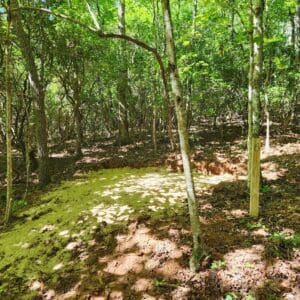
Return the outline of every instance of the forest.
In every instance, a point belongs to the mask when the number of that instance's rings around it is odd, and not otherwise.
[[[154,300],[222,300],[300,300],[300,143],[300,0],[0,0],[0,299],[9,300],[27,299]]]

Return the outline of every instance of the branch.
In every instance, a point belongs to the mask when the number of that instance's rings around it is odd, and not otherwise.
[[[37,11],[43,13],[49,14],[54,16],[68,21],[71,23],[75,24],[84,29],[96,35],[100,38],[110,39],[108,38],[116,39],[125,40],[142,48],[149,52],[154,56],[160,67],[161,73],[164,89],[164,96],[167,102],[169,102],[168,87],[167,75],[163,61],[157,49],[148,45],[144,42],[140,40],[125,34],[108,33],[92,27],[82,22],[64,14],[58,13],[45,8],[41,8],[25,6],[22,6],[17,9],[22,10]]]

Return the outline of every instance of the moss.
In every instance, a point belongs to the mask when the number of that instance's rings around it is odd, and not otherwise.
[[[264,283],[264,285],[257,289],[255,293],[256,299],[261,300],[277,300],[282,299],[281,296],[280,284],[278,282],[272,281],[269,280]]]
[[[160,220],[185,214],[185,197],[180,194],[176,196],[172,195],[173,190],[182,190],[183,177],[179,174],[169,173],[165,169],[151,168],[145,168],[137,169],[124,168],[99,171],[85,174],[78,180],[64,182],[59,186],[40,196],[35,207],[29,208],[17,215],[17,221],[8,231],[0,233],[0,297],[6,298],[7,292],[19,299],[25,299],[34,293],[28,289],[28,284],[34,280],[42,280],[48,286],[60,291],[70,287],[78,278],[78,270],[75,277],[70,275],[74,272],[71,262],[76,265],[78,269],[83,268],[85,263],[80,260],[78,256],[74,258],[74,252],[66,250],[68,243],[80,240],[84,250],[88,249],[88,241],[94,238],[99,242],[104,243],[107,249],[112,249],[115,245],[114,235],[126,229],[126,225],[131,221],[145,215],[149,216],[149,221],[154,223]],[[161,181],[161,185],[152,182],[151,177],[156,177]],[[59,270],[54,272],[54,268],[60,263],[64,266]],[[59,284],[63,283],[64,288]],[[104,213],[102,221],[102,211]]]

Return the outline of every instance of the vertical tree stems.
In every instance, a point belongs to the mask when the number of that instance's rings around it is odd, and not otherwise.
[[[125,41],[121,41],[120,50],[119,61],[120,65],[120,69],[117,88],[119,105],[119,141],[121,145],[127,145],[130,141],[129,135],[128,112],[127,94],[128,86],[128,79],[127,60],[127,56],[126,45]],[[118,0],[118,29],[120,34],[125,35],[126,31],[125,16],[125,0]]]
[[[11,0],[12,22],[14,26],[15,32],[19,41],[22,54],[25,61],[25,65],[27,70],[29,74],[29,81],[31,86],[34,93],[34,97],[36,121],[36,128],[37,142],[39,165],[39,181],[41,185],[44,185],[50,181],[50,177],[48,173],[49,166],[48,155],[47,139],[48,135],[47,130],[47,126],[45,110],[45,93],[43,85],[41,80],[38,74],[38,68],[35,61],[33,54],[33,50],[31,46],[30,41],[28,34],[24,30],[21,18],[18,1],[16,0]]]
[[[7,182],[6,202],[5,219],[5,225],[7,225],[10,219],[12,206],[12,186],[13,182],[12,177],[12,129],[11,131],[12,123],[12,91],[11,68],[11,39],[10,35],[11,31],[11,17],[9,9],[7,15],[7,32],[6,36],[5,59],[5,64],[6,94],[6,145],[7,167],[7,176],[6,174]]]
[[[247,180],[247,185],[250,190],[251,172],[251,167],[252,147],[251,142],[253,121],[252,118],[253,111],[252,113],[253,92],[252,90],[253,88],[253,55],[254,51],[253,36],[253,12],[252,14],[253,7],[252,0],[249,0],[249,63],[248,84],[248,138],[247,145],[248,153]]]
[[[187,127],[187,119],[185,102],[182,96],[182,89],[176,61],[176,53],[173,32],[171,15],[170,4],[169,0],[162,0],[162,4],[164,23],[164,27],[166,42],[168,59],[169,59],[170,76],[171,80],[172,92],[175,104],[177,119],[181,153],[182,157],[185,179],[189,210],[193,239],[193,250],[190,262],[190,267],[193,272],[197,271],[199,267],[199,263],[204,254],[201,236],[200,223],[198,213],[198,209],[195,194],[190,158],[190,152],[189,137]]]
[[[257,217],[259,213],[259,200],[260,178],[260,143],[261,103],[262,74],[263,54],[263,20],[264,0],[253,0],[253,7],[252,11],[253,17],[253,56],[253,85],[252,94],[253,100],[252,104],[253,116],[252,120],[253,124],[251,140],[252,151],[251,160],[250,199],[250,216]]]

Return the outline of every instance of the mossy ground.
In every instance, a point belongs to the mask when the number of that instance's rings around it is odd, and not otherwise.
[[[33,297],[34,292],[29,289],[29,285],[36,280],[42,281],[50,288],[52,287],[60,292],[65,292],[79,279],[80,269],[84,267],[84,260],[80,260],[80,252],[83,256],[89,243],[100,232],[106,248],[110,247],[109,233],[116,231],[122,231],[131,222],[139,218],[145,218],[154,224],[159,221],[176,216],[185,215],[184,191],[183,178],[181,174],[168,172],[164,169],[152,168],[145,168],[137,169],[124,168],[107,170],[84,174],[77,180],[65,182],[45,194],[41,195],[40,204],[27,209],[17,214],[17,219],[6,232],[0,233],[0,295],[6,299],[15,299],[16,295],[22,295],[24,299]],[[77,252],[68,250],[68,246],[72,247],[77,248]]]
[[[183,174],[147,166],[166,166],[174,171],[182,169],[177,153],[170,154],[163,148],[151,158],[146,144],[121,147],[100,143],[95,151],[88,151],[82,160],[77,161],[71,157],[52,159],[52,182],[57,183],[47,191],[32,192],[28,199],[22,199],[24,188],[15,186],[15,198],[23,200],[16,205],[11,226],[0,234],[0,299],[209,299],[223,299],[227,297],[242,299],[299,299],[299,272],[300,268],[299,239],[299,145],[290,143],[276,146],[268,156],[262,157],[262,168],[264,180],[261,192],[260,218],[256,221],[248,217],[248,197],[244,174],[245,164],[245,149],[237,145],[245,145],[238,140],[225,145],[215,142],[213,134],[208,133],[201,138],[207,142],[194,150],[193,163],[198,172],[216,175],[204,177],[197,173],[195,178],[203,240],[209,257],[205,260],[199,273],[195,275],[188,270],[191,241]],[[0,204],[2,212],[5,204],[4,173],[0,172],[3,180]],[[129,165],[133,168],[109,169]]]

